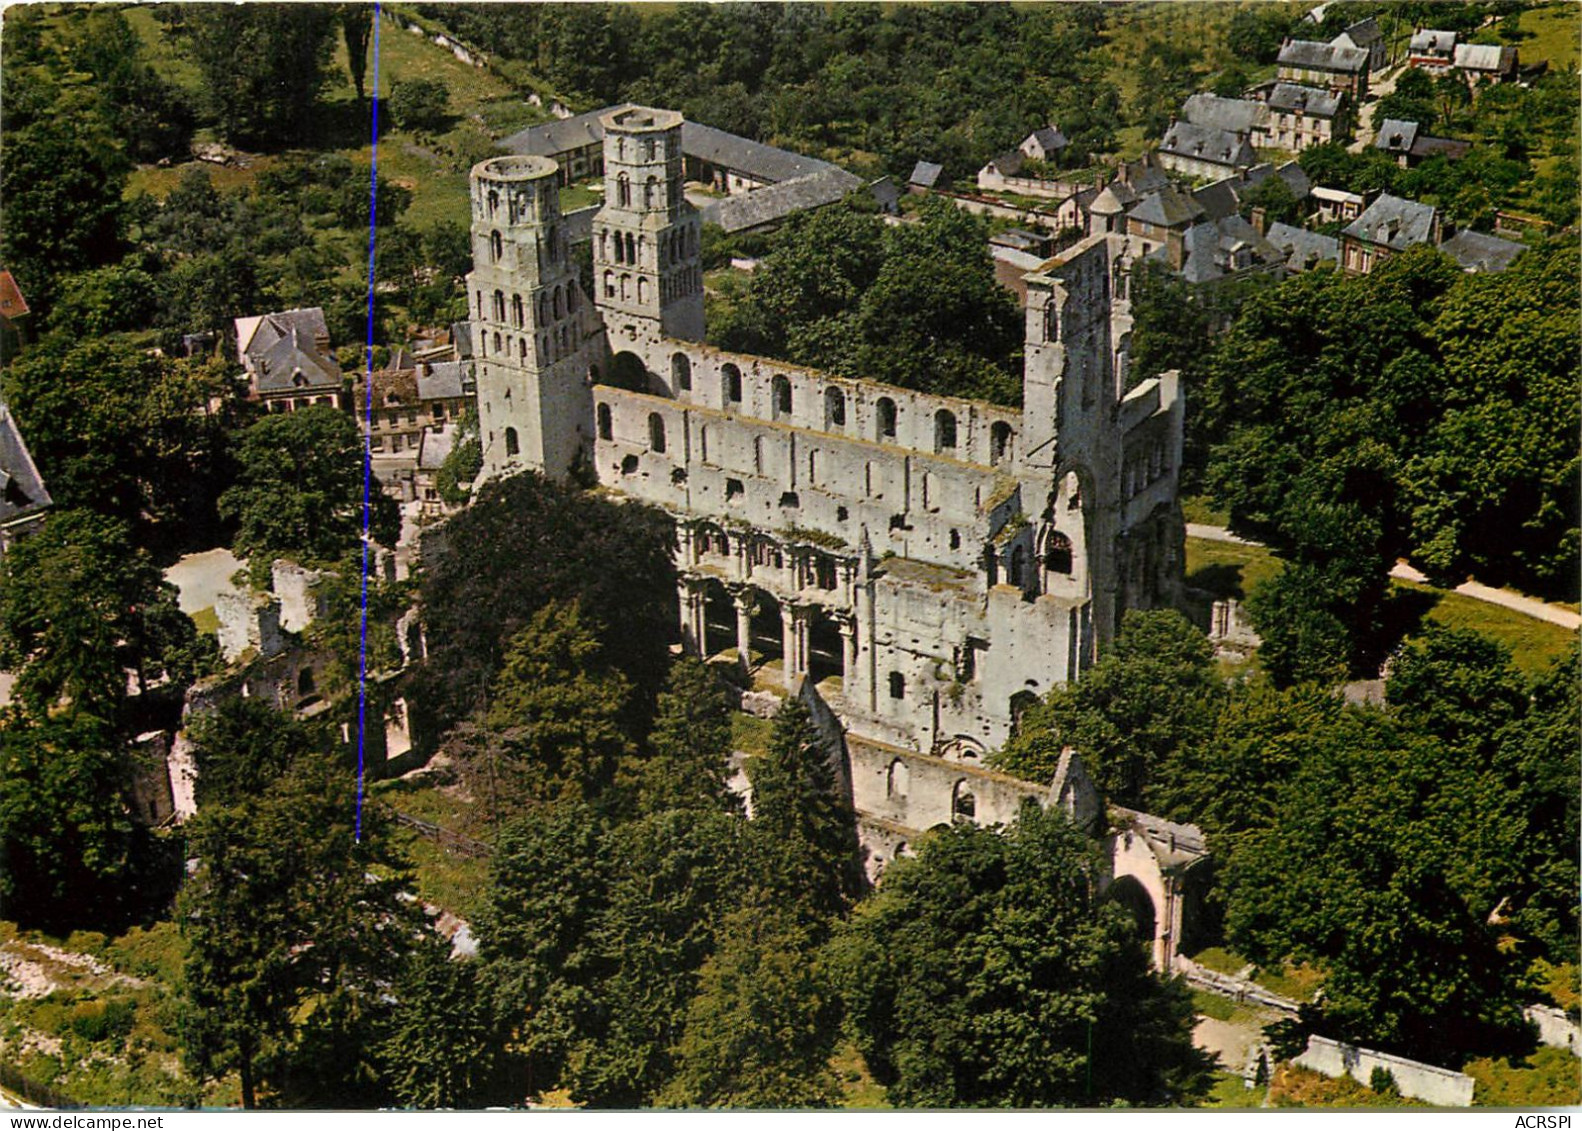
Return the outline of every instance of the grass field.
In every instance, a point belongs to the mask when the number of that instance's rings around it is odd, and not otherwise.
[[[1553,71],[1577,67],[1579,60],[1579,39],[1582,35],[1582,9],[1573,3],[1562,3],[1526,10],[1521,13],[1519,26],[1521,35],[1509,41],[1518,47],[1520,62],[1525,65],[1546,60]]]
[[[488,859],[465,856],[407,828],[398,827],[393,838],[411,861],[418,895],[426,902],[467,918],[477,896],[486,886],[489,864]],[[476,805],[450,790],[431,783],[398,780],[375,783],[370,790],[371,797],[406,815],[441,826],[452,831],[487,841],[487,831],[478,827],[480,821]]]
[[[1578,1061],[1568,1050],[1544,1047],[1525,1058],[1503,1059],[1483,1058],[1467,1063],[1462,1070],[1475,1079],[1474,1105],[1503,1107],[1574,1106],[1582,1103],[1582,1078],[1579,1074]]]
[[[1219,597],[1243,600],[1253,588],[1277,575],[1283,568],[1283,563],[1265,547],[1193,538],[1186,538],[1186,582],[1190,586],[1211,592]]]

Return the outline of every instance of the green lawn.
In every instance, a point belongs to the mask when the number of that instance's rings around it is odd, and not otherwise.
[[[487,883],[489,863],[486,858],[466,856],[408,828],[397,826],[393,838],[412,863],[416,889],[421,899],[465,918]],[[488,831],[481,828],[476,804],[457,796],[454,791],[419,781],[399,780],[374,783],[370,796],[401,813],[480,840],[489,840]]]
[[[196,611],[191,614],[191,618],[200,634],[217,634],[219,630],[219,619],[214,608],[210,606]]]
[[[1578,1061],[1568,1050],[1542,1047],[1526,1058],[1506,1059],[1481,1058],[1470,1062],[1462,1069],[1476,1081],[1473,1101],[1475,1106],[1520,1107],[1575,1106],[1582,1103],[1582,1078],[1579,1074]]]
[[[1241,1074],[1221,1071],[1214,1074],[1214,1084],[1201,1106],[1212,1108],[1261,1108],[1268,1091],[1266,1086],[1247,1088]]]
[[[733,712],[731,716],[732,736],[732,749],[741,751],[750,755],[760,755],[766,753],[773,728],[772,720],[758,718],[739,712]]]
[[[1579,59],[1579,39],[1582,35],[1582,9],[1573,3],[1564,3],[1522,11],[1519,25],[1522,35],[1511,42],[1518,47],[1520,60],[1524,65],[1548,60],[1551,70],[1563,70],[1577,66]]]
[[[1190,586],[1211,592],[1219,597],[1243,600],[1253,588],[1278,574],[1283,568],[1283,563],[1269,550],[1261,546],[1216,541],[1188,537],[1186,541],[1186,582]]]
[[[1462,595],[1408,582],[1396,582],[1397,590],[1412,590],[1438,595],[1438,600],[1427,613],[1427,619],[1448,626],[1473,630],[1500,641],[1510,648],[1514,663],[1524,672],[1535,674],[1546,670],[1557,660],[1565,656],[1576,641],[1576,633],[1521,613]]]

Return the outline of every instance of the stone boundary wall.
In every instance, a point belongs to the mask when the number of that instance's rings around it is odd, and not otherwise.
[[[1085,188],[1087,184],[1002,175],[988,166],[984,166],[977,174],[977,187],[984,191],[1017,192],[1025,195],[1045,197],[1063,201]]]
[[[1179,954],[1175,959],[1174,968],[1191,984],[1240,1002],[1248,1002],[1280,1010],[1294,1016],[1298,1013],[1299,1003],[1271,992],[1253,982],[1206,968]]]
[[[1546,1046],[1568,1049],[1574,1056],[1582,1057],[1582,1028],[1564,1011],[1548,1005],[1531,1005],[1524,1010],[1525,1015],[1537,1028],[1540,1043]]]
[[[1475,1082],[1471,1076],[1389,1054],[1360,1048],[1319,1036],[1311,1036],[1305,1052],[1294,1060],[1297,1065],[1332,1078],[1348,1075],[1368,1087],[1374,1069],[1383,1068],[1391,1073],[1402,1095],[1445,1107],[1471,1107]]]

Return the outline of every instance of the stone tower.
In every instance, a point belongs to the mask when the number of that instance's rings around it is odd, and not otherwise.
[[[673,111],[631,106],[604,115],[605,204],[593,221],[594,284],[613,353],[632,343],[657,341],[660,337],[696,341],[704,338],[703,285],[699,250],[700,220],[683,193],[682,116]]]
[[[479,421],[485,475],[494,476],[531,468],[558,479],[567,473],[583,453],[593,409],[587,382],[590,311],[578,284],[559,204],[558,166],[550,159],[511,155],[481,162],[471,170],[473,269],[467,281],[475,341]]]

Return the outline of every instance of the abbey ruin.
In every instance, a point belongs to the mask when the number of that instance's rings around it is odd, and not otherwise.
[[[1005,742],[1026,704],[1084,669],[1114,633],[1124,610],[1168,604],[1182,577],[1184,527],[1176,495],[1184,410],[1177,374],[1132,374],[1127,284],[1134,262],[1158,246],[1133,235],[1095,234],[1028,275],[1023,409],[925,394],[706,346],[699,217],[683,194],[680,114],[626,106],[603,116],[605,204],[592,221],[593,296],[580,289],[559,201],[559,167],[547,157],[505,156],[478,163],[470,175],[474,270],[468,279],[485,475],[590,473],[601,486],[664,509],[678,522],[679,615],[685,646],[708,658],[733,647],[735,662],[777,674],[787,690],[813,689],[840,723],[870,867],[902,849],[909,832],[954,819],[1009,821],[1029,788],[982,767],[983,755]],[[1089,822],[1099,814],[1079,764],[1047,797]]]

